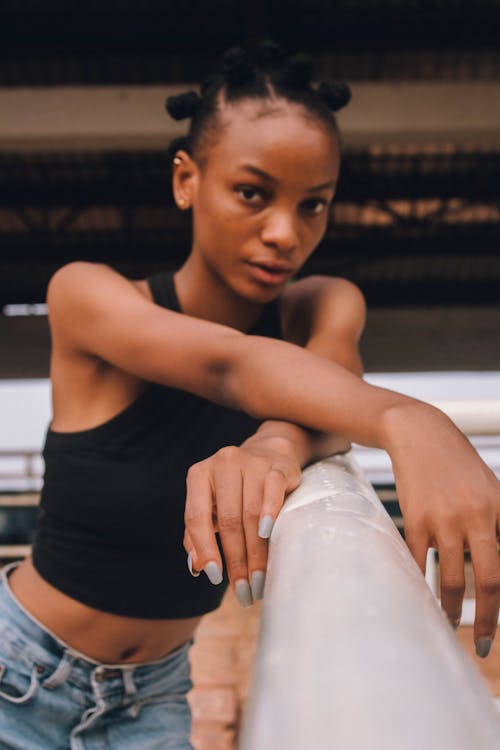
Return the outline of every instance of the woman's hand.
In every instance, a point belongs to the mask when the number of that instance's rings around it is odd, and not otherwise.
[[[500,525],[500,483],[490,469],[485,465],[464,435],[440,412],[432,407],[417,404],[395,409],[387,421],[391,455],[400,505],[404,520],[406,543],[424,574],[427,549],[434,546],[439,552],[441,587],[441,604],[452,624],[457,627],[460,619],[465,586],[464,565],[464,549],[470,550],[475,580],[476,602],[474,633],[477,654],[483,658],[488,655],[497,627],[500,598],[500,562],[497,543]]]
[[[184,547],[189,556],[188,565],[193,573],[204,570],[213,584],[222,582],[222,561],[214,533],[219,532],[230,581],[242,606],[250,606],[254,600],[262,599],[267,564],[268,542],[272,526],[283,504],[286,495],[299,485],[301,477],[301,465],[293,445],[286,439],[279,437],[263,437],[257,433],[243,443],[241,447],[231,446],[223,448],[210,457],[192,466],[187,476]]]

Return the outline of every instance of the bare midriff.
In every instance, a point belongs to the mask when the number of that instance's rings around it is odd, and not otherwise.
[[[153,620],[128,617],[104,612],[85,605],[61,592],[43,579],[35,569],[30,558],[26,558],[9,576],[9,585],[15,597],[28,612],[46,628],[72,648],[93,660],[108,664],[146,662],[160,659],[191,638],[201,617],[179,619]]]

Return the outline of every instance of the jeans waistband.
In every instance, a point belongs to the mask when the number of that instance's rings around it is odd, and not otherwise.
[[[6,565],[0,570],[0,583],[5,592],[6,596],[2,597],[3,601],[0,606],[7,609],[8,613],[15,619],[17,627],[21,629],[26,638],[38,644],[58,658],[62,657],[66,652],[86,663],[91,667],[104,666],[108,668],[130,670],[145,667],[152,667],[163,664],[178,653],[192,645],[194,638],[190,639],[171,651],[165,656],[157,660],[142,662],[110,663],[98,661],[80,652],[65,642],[27,611],[15,596],[9,585],[8,576],[21,562],[17,561]]]

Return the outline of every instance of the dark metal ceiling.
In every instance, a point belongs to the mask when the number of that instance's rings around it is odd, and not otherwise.
[[[293,0],[285,4],[277,0],[257,0],[245,3],[235,3],[228,0],[184,0],[178,3],[129,0],[89,0],[81,4],[58,0],[5,0],[0,7],[0,86],[76,84],[135,84],[198,81],[226,47],[264,37],[276,38],[290,49],[310,52],[316,59],[318,74],[357,79],[491,79],[500,75],[500,53],[497,40],[500,23],[500,2],[496,0],[419,0]]]
[[[169,198],[170,168],[166,150],[145,152],[14,153],[0,152],[0,188],[3,206],[20,207],[34,205],[47,207],[74,203],[81,204],[109,204],[127,206],[146,204],[164,205]],[[371,200],[441,198],[460,198],[464,200],[494,202],[500,201],[500,152],[462,150],[458,148],[432,151],[408,149],[409,153],[402,146],[396,154],[390,148],[385,151],[379,148],[375,154],[370,149],[347,151],[344,156],[341,177],[335,201],[365,202]]]
[[[500,304],[500,153],[461,152],[400,155],[368,151],[346,153],[342,175],[327,236],[303,272],[345,275],[361,285],[371,305],[452,304]],[[51,272],[64,263],[77,259],[107,262],[136,277],[164,267],[176,267],[184,258],[190,242],[189,216],[176,210],[170,195],[168,163],[164,152],[139,153],[9,154],[0,155],[0,189],[4,197],[0,211],[0,303],[41,301]]]

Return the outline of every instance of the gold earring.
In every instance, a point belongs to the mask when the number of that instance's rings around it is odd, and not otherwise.
[[[178,197],[178,202],[180,206],[184,206],[186,204],[186,200],[184,198],[180,197],[179,199]]]

